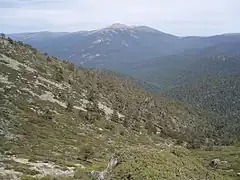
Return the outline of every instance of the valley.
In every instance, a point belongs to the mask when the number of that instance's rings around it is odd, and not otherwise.
[[[57,179],[95,179],[99,180],[110,179],[231,179],[240,179],[240,154],[239,137],[240,133],[239,78],[239,72],[240,38],[239,34],[227,34],[209,37],[180,37],[169,34],[144,26],[127,26],[120,24],[115,24],[106,28],[90,31],[82,31],[74,33],[53,33],[47,32],[15,34],[0,36],[0,156],[0,178],[7,179],[40,180]]]

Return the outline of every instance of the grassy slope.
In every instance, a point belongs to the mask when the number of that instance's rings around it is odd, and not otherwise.
[[[191,155],[197,158],[201,161],[201,163],[208,167],[211,171],[215,171],[215,172],[223,175],[224,179],[230,178],[236,180],[240,179],[239,175],[236,174],[240,172],[240,147],[232,146],[228,146],[230,147],[223,147],[218,150],[210,151],[196,150],[192,151],[192,153]],[[217,158],[221,160],[222,161],[227,161],[230,166],[226,168],[219,168],[213,169],[208,166],[208,163],[213,159],[214,159]]]

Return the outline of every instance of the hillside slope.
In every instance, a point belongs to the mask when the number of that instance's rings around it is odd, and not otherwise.
[[[209,110],[226,117],[227,121],[226,122],[230,128],[229,133],[233,133],[239,140],[240,130],[240,98],[240,75],[230,75],[228,76],[210,76],[207,78],[202,78],[201,80],[178,87],[166,92],[165,95],[174,99],[177,99],[181,101],[203,109]]]
[[[235,43],[223,43],[205,48],[201,49],[188,50],[184,52],[169,56],[161,57],[144,62],[140,63],[133,63],[125,68],[124,72],[137,78],[153,83],[157,84],[161,90],[166,90],[183,85],[184,84],[194,82],[204,77],[211,76],[215,76],[234,75],[239,74],[240,70],[240,43],[233,42]]]
[[[55,176],[59,179],[89,179],[96,176],[112,176],[116,179],[132,177],[132,179],[140,179],[137,174],[148,179],[153,179],[157,177],[161,179],[197,178],[203,176],[217,177],[223,179],[221,175],[208,170],[195,158],[186,156],[187,149],[180,150],[184,155],[176,155],[176,151],[168,149],[180,138],[190,144],[198,142],[204,144],[208,138],[218,143],[224,134],[224,129],[215,129],[215,122],[220,120],[216,117],[208,115],[184,105],[153,96],[143,90],[133,83],[131,79],[117,76],[113,73],[96,70],[77,68],[72,64],[40,53],[35,49],[28,45],[1,37],[0,44],[0,97],[0,118],[0,158],[0,177],[6,179],[28,179],[41,178],[48,175]],[[159,162],[154,162],[156,169],[140,169],[130,158],[132,153],[145,165],[151,162],[158,152],[159,156]],[[173,163],[182,164],[183,171],[178,173],[178,166],[172,166]],[[106,167],[108,159],[111,159],[107,170],[99,173]],[[162,164],[160,163],[166,160],[172,163]],[[158,172],[161,167],[165,169],[163,173]],[[127,168],[128,164],[134,169]]]

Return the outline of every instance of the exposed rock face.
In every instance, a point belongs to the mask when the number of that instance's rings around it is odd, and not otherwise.
[[[92,177],[96,180],[106,180],[104,179],[108,178],[114,167],[116,167],[119,163],[120,162],[118,158],[116,158],[112,157],[109,161],[106,169],[105,170],[100,172],[101,171],[92,171],[91,173]]]

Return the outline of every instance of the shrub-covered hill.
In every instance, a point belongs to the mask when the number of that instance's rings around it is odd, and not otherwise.
[[[130,174],[142,172],[146,178],[151,179],[155,177],[167,177],[168,172],[177,170],[179,166],[166,165],[166,173],[161,175],[157,171],[139,168],[137,163],[129,166],[134,166],[134,170],[128,169],[122,170],[124,163],[128,163],[125,158],[135,152],[141,163],[147,165],[149,160],[155,157],[155,152],[159,153],[166,150],[175,143],[176,139],[187,142],[191,145],[207,142],[210,138],[217,143],[223,133],[214,127],[217,117],[192,109],[188,106],[151,95],[140,88],[129,78],[117,76],[113,73],[95,69],[84,69],[45,54],[41,54],[31,46],[2,37],[0,41],[0,163],[0,177],[6,179],[29,179],[56,176],[65,179],[89,179],[93,177],[110,176],[127,178],[126,173]],[[197,161],[187,158],[182,165],[185,170],[177,176],[169,175],[169,179],[176,179],[188,177],[198,177],[206,173],[215,176],[219,175],[209,172]],[[108,160],[113,154],[118,155],[116,161],[112,160],[106,171],[100,172],[95,171],[104,169]],[[174,157],[173,152],[168,152],[159,163],[154,162],[158,168],[165,158],[171,161]],[[182,163],[181,157],[176,156],[177,163]],[[139,179],[139,176],[132,175],[133,179]],[[203,171],[196,171],[200,166]],[[118,167],[115,172],[114,165]]]

